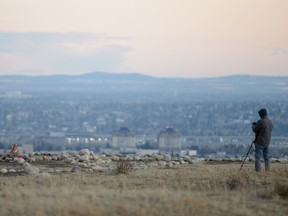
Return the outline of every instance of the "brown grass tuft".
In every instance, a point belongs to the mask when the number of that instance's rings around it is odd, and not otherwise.
[[[116,161],[116,167],[115,174],[126,174],[126,175],[130,173],[133,169],[133,163],[131,161],[123,160],[118,160],[120,161]]]
[[[287,199],[288,197],[288,180],[286,179],[277,179],[275,183],[275,190],[276,194],[277,194],[281,197]]]
[[[233,190],[245,187],[247,188],[248,187],[250,188],[252,184],[252,180],[249,174],[250,173],[245,172],[241,172],[235,171],[234,172],[230,171],[230,172],[227,179],[226,180],[226,184],[230,190]]]

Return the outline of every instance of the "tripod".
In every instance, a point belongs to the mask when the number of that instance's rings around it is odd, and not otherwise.
[[[246,159],[251,152],[252,146],[253,148],[254,141],[253,141],[250,146],[243,161],[241,165],[240,170],[241,170],[244,164]],[[252,151],[253,153],[253,150]]]

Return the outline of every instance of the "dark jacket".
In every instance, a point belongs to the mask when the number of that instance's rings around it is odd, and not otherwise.
[[[257,121],[257,124],[252,126],[253,133],[254,131],[256,135],[255,144],[259,144],[265,146],[263,147],[267,147],[270,144],[271,136],[272,131],[273,127],[272,121],[266,116],[265,116],[261,118],[261,119]]]

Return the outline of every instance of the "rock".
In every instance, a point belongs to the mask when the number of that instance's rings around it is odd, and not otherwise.
[[[148,166],[143,163],[141,163],[139,164],[134,166],[134,169],[148,169]]]
[[[191,157],[191,160],[194,160],[192,161],[196,160],[200,162],[204,162],[207,160],[203,157],[199,158],[201,157]]]
[[[22,158],[18,158],[17,163],[20,164],[24,164],[25,162],[26,161]]]
[[[71,170],[71,172],[75,172],[76,173],[81,172],[81,167],[77,165],[74,165]]]
[[[188,155],[186,155],[182,157],[184,159],[182,160],[188,161],[192,160],[191,159]]]
[[[106,158],[106,154],[101,153],[103,154],[99,155],[100,158]]]
[[[170,162],[172,159],[171,155],[166,154],[165,156],[164,154],[164,161],[166,162]]]
[[[37,167],[31,166],[25,166],[24,169],[26,173],[31,174],[35,174],[39,173],[39,169]]]
[[[31,166],[28,162],[24,162],[26,163],[23,163],[24,171],[29,174],[35,174],[39,173],[39,169],[37,167]]]
[[[138,161],[142,160],[142,158],[138,156],[135,156],[135,160]]]
[[[193,160],[189,157],[187,158],[186,158],[183,160],[190,164],[193,164]]]
[[[92,167],[92,170],[102,172],[103,171],[103,167],[99,166],[100,165],[96,165]]]
[[[20,173],[22,173],[26,171],[23,169],[19,169],[15,172]]]
[[[163,155],[153,155],[151,158],[155,160],[160,161],[164,160],[165,156]],[[170,155],[170,157],[171,157],[171,156]]]
[[[113,155],[112,158],[113,161],[118,161],[119,159],[119,157],[115,155]]]
[[[95,155],[93,155],[93,160],[97,161],[99,158],[99,156]]]
[[[183,160],[182,161],[181,159],[180,164],[183,165],[184,165],[188,163]]]
[[[62,160],[67,159],[71,158],[69,157],[71,156],[67,153],[65,152],[61,154],[61,158]]]
[[[37,174],[37,177],[42,178],[50,178],[51,176],[49,173],[45,172],[41,172]]]
[[[70,159],[72,160],[68,162],[72,165],[77,164],[77,161],[74,159]]]
[[[115,168],[115,165],[111,165],[113,164],[109,165],[110,166],[106,167],[106,169],[111,170],[115,170],[116,166]]]
[[[78,164],[77,165],[81,167],[89,167],[90,166],[90,162],[89,164],[85,162],[78,162]]]
[[[79,155],[81,156],[85,155],[89,156],[90,155],[90,151],[87,149],[83,149],[79,151]]]
[[[287,163],[287,159],[277,159],[276,162],[283,163]]]
[[[26,162],[22,164],[24,168],[28,166],[32,166],[27,162]]]
[[[36,162],[38,160],[39,161],[43,161],[44,160],[43,156],[40,156],[39,155],[35,156],[35,158]]]
[[[79,157],[79,161],[82,162],[89,162],[90,160],[90,159],[89,155],[83,155]]]
[[[57,168],[53,171],[56,173],[60,173],[65,171],[65,169],[61,168]]]
[[[111,163],[113,161],[111,159],[107,159],[105,163]]]
[[[159,166],[164,167],[168,164],[164,161],[160,161],[158,162]]]
[[[5,174],[9,171],[5,168],[2,168],[0,172],[3,174]]]
[[[36,161],[36,157],[32,156],[29,156],[25,159],[29,162],[35,162]]]
[[[111,153],[110,153],[106,151],[105,153],[105,151],[101,153],[103,154],[107,157],[111,157]]]
[[[154,161],[152,162],[147,163],[147,166],[150,168],[154,167],[158,167],[158,162]],[[159,163],[160,163],[160,162],[159,161]],[[166,163],[166,162],[165,161],[165,163]]]
[[[58,160],[58,156],[53,156],[52,155],[51,160],[56,160],[57,161]]]
[[[127,155],[125,159],[129,161],[132,161],[133,160],[133,156],[129,155]]]
[[[106,160],[105,160],[101,158],[95,162],[97,163],[95,164],[106,164]]]
[[[28,155],[31,157],[34,157],[35,155],[35,153],[34,152],[30,152]]]
[[[51,159],[51,157],[49,156],[44,155],[43,158],[43,160],[48,161],[52,160]]]
[[[52,168],[47,168],[46,171],[48,173],[54,173],[54,169]]]
[[[16,173],[16,170],[14,169],[9,169],[9,171],[7,172],[12,173]]]

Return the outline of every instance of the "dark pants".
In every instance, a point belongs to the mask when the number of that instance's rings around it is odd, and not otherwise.
[[[255,171],[260,172],[261,170],[261,159],[263,154],[265,165],[265,171],[269,171],[270,169],[270,165],[269,150],[269,146],[264,147],[263,145],[259,144],[255,144]]]

